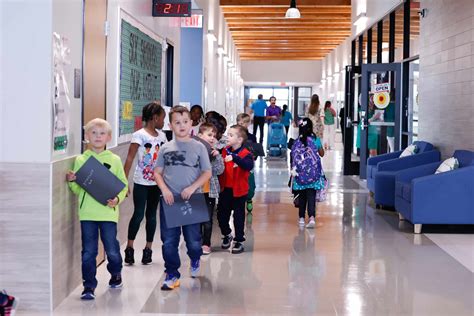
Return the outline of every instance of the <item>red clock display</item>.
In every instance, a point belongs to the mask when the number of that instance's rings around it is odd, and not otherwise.
[[[152,16],[159,17],[167,16],[176,17],[182,17],[191,16],[191,1],[182,1],[170,0],[166,1],[160,0],[153,0],[153,5]]]

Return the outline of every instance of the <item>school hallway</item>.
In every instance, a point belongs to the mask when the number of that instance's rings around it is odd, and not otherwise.
[[[124,288],[117,290],[107,289],[109,276],[104,263],[98,268],[98,285],[95,301],[80,301],[81,285],[55,310],[54,315],[156,315],[160,314],[243,315],[473,315],[473,265],[468,256],[463,259],[461,248],[449,255],[449,247],[444,250],[424,234],[414,235],[412,225],[399,221],[396,213],[374,210],[364,183],[356,177],[341,176],[342,150],[328,151],[323,161],[330,185],[327,201],[317,204],[317,227],[313,229],[299,228],[297,222],[298,216],[287,187],[288,171],[286,160],[259,160],[256,169],[257,192],[254,202],[254,216],[246,222],[245,253],[234,255],[220,248],[220,234],[216,222],[214,226],[212,255],[202,257],[201,276],[193,280],[189,275],[189,261],[184,243],[181,243],[182,273],[180,288],[170,291],[160,291],[164,270],[158,231],[153,254],[153,264],[146,266],[139,264],[123,267]],[[455,241],[469,251],[472,240],[470,235],[449,235],[460,238]],[[141,229],[137,241],[136,262],[142,258],[138,247],[144,242],[144,229]],[[39,315],[21,312],[17,315]]]

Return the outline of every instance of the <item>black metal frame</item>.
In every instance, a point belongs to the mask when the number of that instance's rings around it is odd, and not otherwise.
[[[346,95],[344,116],[346,120],[346,124],[342,125],[345,129],[344,138],[344,175],[357,174],[355,166],[355,162],[351,161],[351,155],[353,143],[353,133],[352,124],[357,124],[357,121],[352,122],[354,101],[355,83],[357,79],[360,89],[362,81],[361,77],[355,78],[355,74],[360,72],[360,68],[363,62],[363,38],[366,30],[367,32],[367,64],[373,63],[372,57],[373,29],[377,25],[376,59],[376,63],[382,63],[383,39],[383,28],[384,20],[389,19],[389,63],[393,63],[395,59],[395,42],[396,12],[403,6],[404,15],[403,20],[403,59],[401,62],[401,118],[400,131],[401,135],[400,144],[402,148],[407,147],[410,136],[408,131],[409,77],[409,63],[417,58],[410,58],[410,5],[413,0],[405,0],[403,4],[395,8],[389,13],[354,38],[351,43],[351,65],[346,67],[346,84],[345,82]],[[356,42],[358,45],[358,57],[356,61]],[[394,78],[390,78],[393,83]]]

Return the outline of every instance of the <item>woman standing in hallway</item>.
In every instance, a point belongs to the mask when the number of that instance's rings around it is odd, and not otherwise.
[[[335,133],[335,121],[336,113],[334,109],[333,110],[332,105],[330,101],[326,101],[325,103],[324,112],[324,126],[325,130],[324,133],[326,136],[324,139],[324,145],[325,149],[334,149]]]
[[[313,132],[317,138],[321,140],[323,139],[324,133],[324,122],[323,124],[324,116],[324,111],[321,111],[320,106],[319,96],[317,94],[313,94],[310,105],[308,108],[308,112],[306,114],[307,117],[311,120],[313,128]]]
[[[312,122],[309,118],[304,118],[299,125],[299,137],[295,142],[291,150],[291,173],[293,177],[292,186],[292,190],[295,191],[299,198],[298,209],[299,207],[299,226],[305,226],[305,214],[307,209],[309,219],[306,228],[315,228],[316,202],[316,191],[324,189],[324,183],[320,156],[324,157],[324,150],[320,140],[313,132],[313,127]]]
[[[152,245],[154,238],[157,223],[156,218],[159,197],[161,193],[155,181],[153,171],[160,147],[167,142],[166,135],[161,130],[164,124],[165,112],[163,108],[157,103],[151,103],[142,108],[142,119],[145,123],[145,127],[133,133],[124,169],[127,180],[134,159],[138,152],[138,161],[133,178],[134,183],[133,192],[134,212],[129,224],[128,231],[128,239],[124,262],[131,265],[135,263],[134,254],[134,242],[142,221],[146,216],[146,245],[143,251],[142,264],[148,264],[152,262]]]

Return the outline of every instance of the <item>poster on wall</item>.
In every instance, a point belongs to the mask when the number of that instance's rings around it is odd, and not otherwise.
[[[130,134],[142,127],[142,108],[148,103],[161,100],[161,76],[162,54],[162,44],[143,32],[137,27],[122,19],[121,24],[120,86],[119,135],[123,135]]]
[[[53,33],[53,103],[53,153],[65,153],[67,149],[68,143],[70,106],[71,102],[69,96],[69,89],[66,76],[69,72],[71,63],[69,58],[70,54],[70,50],[67,44],[67,38],[64,37],[57,33]]]

